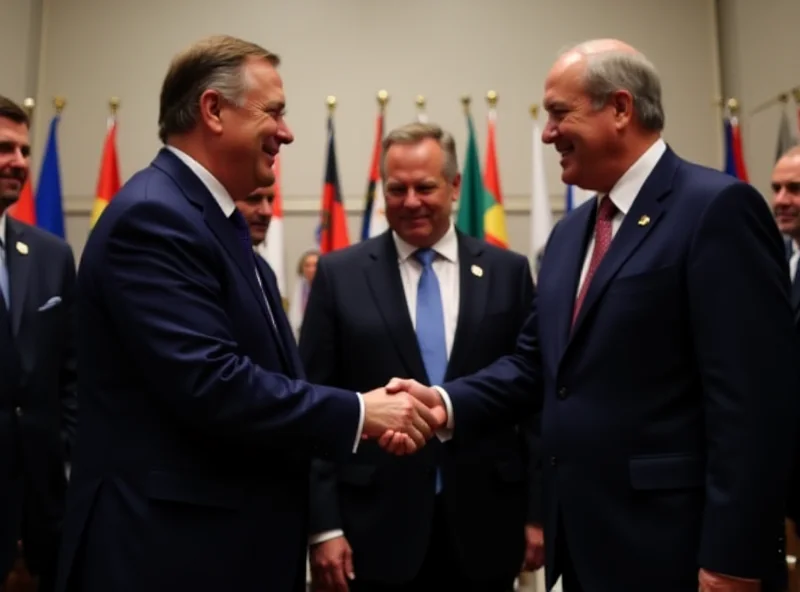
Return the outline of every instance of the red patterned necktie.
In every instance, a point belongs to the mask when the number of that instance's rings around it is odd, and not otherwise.
[[[612,236],[612,221],[618,210],[608,195],[600,200],[596,217],[594,237],[595,240],[594,247],[587,272],[574,305],[572,324],[574,325],[591,281],[601,261],[607,252],[611,242]]]

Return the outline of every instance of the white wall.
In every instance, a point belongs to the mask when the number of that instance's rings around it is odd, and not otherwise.
[[[340,179],[351,216],[351,238],[357,237],[359,226],[357,211],[362,203],[373,137],[376,91],[384,87],[392,94],[386,118],[390,127],[414,118],[414,97],[422,92],[428,99],[428,116],[453,132],[462,151],[466,132],[459,97],[470,93],[482,147],[485,136],[485,92],[492,88],[500,94],[498,148],[503,189],[508,206],[512,248],[526,252],[531,147],[529,105],[541,99],[543,80],[557,53],[566,46],[592,37],[619,37],[642,49],[662,73],[667,113],[666,139],[685,157],[716,167],[721,160],[719,119],[713,100],[719,93],[714,0],[494,0],[408,0],[404,2],[361,0],[208,0],[44,0],[39,104],[48,103],[59,93],[69,100],[61,125],[62,176],[67,203],[69,238],[79,255],[88,225],[86,219],[95,188],[109,95],[121,96],[119,147],[124,178],[148,163],[158,148],[156,128],[158,89],[171,55],[202,35],[224,32],[253,40],[281,54],[288,101],[288,117],[297,138],[282,157],[290,263],[312,242],[325,158],[325,96],[335,94],[339,101],[336,116]],[[548,181],[555,203],[560,203],[563,191],[553,150],[547,150]],[[37,109],[34,154],[40,154],[51,110]]]
[[[40,51],[42,14],[42,0],[2,0],[2,16],[0,16],[0,55],[5,56],[0,65],[0,79],[2,83],[1,94],[20,102],[27,97],[34,97],[36,93]]]
[[[800,37],[797,28],[800,23],[800,2],[796,0],[719,0],[720,37],[724,94],[728,97],[735,97],[741,101],[743,110],[741,120],[745,157],[751,181],[765,196],[769,196],[769,179],[775,159],[780,111],[783,107],[791,110],[791,121],[796,121],[796,111],[793,103],[786,107],[777,104],[757,114],[750,114],[753,109],[782,92],[800,85]]]

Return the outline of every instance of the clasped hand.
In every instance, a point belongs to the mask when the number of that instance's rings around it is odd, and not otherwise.
[[[414,380],[393,378],[387,385],[364,394],[364,423],[361,437],[377,439],[380,446],[388,452],[399,455],[410,454],[422,448],[438,429],[447,424],[447,412],[441,396],[435,389],[423,385]]]

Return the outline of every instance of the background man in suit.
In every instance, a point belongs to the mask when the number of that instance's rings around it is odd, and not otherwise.
[[[224,35],[201,40],[174,58],[162,85],[158,132],[165,145],[151,165],[133,176],[117,195],[91,232],[78,273],[80,333],[78,349],[83,406],[72,474],[57,588],[92,592],[104,590],[286,592],[303,590],[305,579],[309,457],[314,454],[342,457],[352,454],[362,436],[376,435],[383,424],[397,424],[421,445],[436,421],[428,409],[405,394],[398,399],[381,389],[362,394],[306,383],[272,273],[259,272],[247,225],[234,204],[274,180],[272,165],[280,147],[294,139],[284,119],[285,99],[276,56],[255,44]]]
[[[58,237],[7,216],[6,209],[17,200],[29,173],[29,121],[24,111],[9,99],[0,96],[0,583],[4,580],[16,557],[18,540],[22,540],[25,560],[31,572],[39,576],[39,591],[47,592],[53,589],[67,483],[65,469],[75,432],[77,403],[73,316],[75,266],[71,248]]]
[[[255,189],[246,199],[237,201],[236,205],[247,223],[250,234],[252,245],[256,246],[265,240],[272,216],[272,205],[275,193],[274,183],[271,185]]]
[[[792,285],[792,304],[796,317],[800,315],[800,279],[797,275],[798,263],[800,259],[800,145],[789,150],[778,161],[773,170],[771,182],[773,194],[773,210],[779,230],[788,238],[787,254],[789,261],[789,268]]]
[[[394,376],[410,376],[428,384],[471,373],[514,350],[517,334],[533,299],[533,283],[527,258],[463,235],[454,228],[450,217],[460,184],[454,138],[434,124],[410,123],[389,133],[383,142],[382,174],[389,230],[376,238],[320,258],[300,338],[300,354],[310,380],[358,391],[368,384],[385,383]],[[322,460],[312,462],[311,499],[311,561],[316,583],[328,591],[349,589],[356,591],[457,589],[462,591],[501,592],[510,591],[523,559],[525,521],[540,522],[538,484],[526,483],[527,456],[522,435],[514,425],[476,439],[456,437],[445,445],[435,439],[420,453],[401,458],[391,457],[374,443],[364,444],[357,454],[340,463]],[[530,526],[540,552],[543,561],[539,526]]]
[[[798,384],[787,269],[782,240],[764,200],[753,188],[719,172],[688,163],[676,156],[660,137],[664,121],[659,77],[645,57],[623,42],[604,40],[585,43],[560,56],[546,79],[544,104],[549,115],[542,139],[560,151],[563,182],[595,190],[599,195],[560,220],[553,230],[543,257],[535,307],[521,334],[518,353],[473,376],[442,385],[453,407],[447,424],[457,431],[480,432],[514,411],[508,403],[516,391],[530,391],[541,378],[545,392],[542,428],[545,482],[545,544],[548,587],[562,574],[565,592],[638,590],[680,592],[715,591],[751,591],[770,578],[775,565],[776,535],[782,523],[796,417]],[[432,405],[438,391],[397,380],[397,387],[410,388]],[[391,449],[396,439],[382,440]]]

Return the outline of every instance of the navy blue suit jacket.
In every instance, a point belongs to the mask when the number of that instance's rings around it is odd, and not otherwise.
[[[65,469],[75,437],[77,408],[74,316],[75,262],[69,245],[61,239],[43,230],[7,217],[5,254],[9,272],[11,309],[7,318],[0,312],[0,510],[0,581],[8,573],[17,554],[17,541],[22,533],[25,537],[26,560],[31,570],[52,580],[55,570],[67,483]]]
[[[529,460],[522,431],[510,424],[482,438],[471,439],[468,432],[460,433],[445,445],[433,438],[420,452],[400,458],[386,453],[374,442],[366,442],[346,462],[313,461],[311,477],[311,534],[341,528],[353,550],[354,569],[359,580],[396,584],[410,580],[419,572],[429,546],[434,508],[436,466],[442,467],[443,491],[455,552],[464,572],[474,579],[513,579],[519,572],[524,550],[524,523],[541,521],[541,467],[537,457]],[[299,350],[310,379],[357,391],[388,382],[394,375],[429,383],[405,299],[398,264],[398,254],[390,231],[375,238],[321,257],[304,318]],[[460,293],[459,315],[446,377],[454,378],[476,372],[496,359],[514,351],[517,333],[527,314],[533,295],[533,282],[526,257],[458,233]],[[473,273],[475,265],[484,271],[480,276]]]
[[[277,325],[277,332],[271,325],[251,254],[240,244],[235,228],[197,176],[166,148],[148,168],[135,175],[114,198],[90,234],[78,273],[80,335],[78,342],[82,403],[59,570],[59,590],[170,591],[174,590],[211,591],[226,589],[248,592],[303,590],[305,569],[309,461],[312,454],[344,456],[352,453],[360,410],[355,393],[305,383],[272,273],[261,276]]]
[[[538,283],[538,299],[521,335],[517,353],[470,378],[444,385],[453,400],[455,430],[483,429],[495,421],[491,409],[506,417],[514,411],[514,400],[541,380],[544,385],[542,440],[545,468],[545,521],[548,587],[560,572],[556,548],[565,543],[584,591],[598,592],[640,589],[645,581],[649,592],[696,591],[698,567],[742,577],[766,578],[773,569],[792,451],[797,385],[793,327],[783,243],[764,199],[751,187],[721,173],[682,161],[668,149],[641,189],[595,275],[573,330],[569,329],[579,278],[595,216],[595,200],[586,203],[556,225],[546,247]]]

